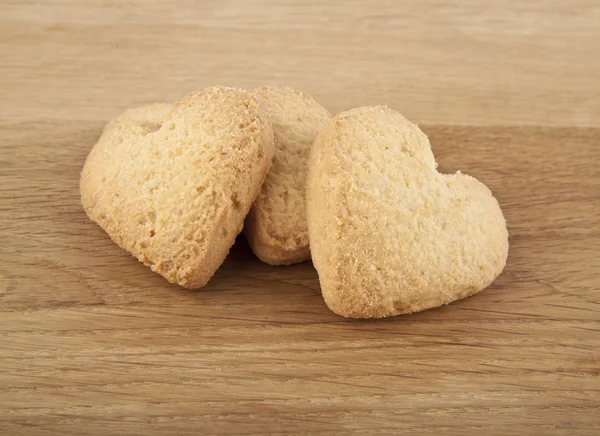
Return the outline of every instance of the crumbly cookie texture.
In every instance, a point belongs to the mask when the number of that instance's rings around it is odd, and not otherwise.
[[[497,201],[487,187],[472,177],[460,173],[448,175],[438,173],[428,139],[418,128],[398,113],[385,107],[363,107],[339,114],[321,131],[311,151],[307,183],[307,206],[309,235],[313,262],[318,272],[324,299],[331,310],[342,316],[356,318],[376,318],[414,312],[443,305],[476,293],[488,286],[501,272],[505,265],[508,252],[508,234],[505,220]]]
[[[265,106],[272,120],[275,143],[275,152],[272,166],[246,221],[244,232],[254,253],[264,262],[274,265],[285,265],[308,260],[310,255],[306,217],[306,179],[307,165],[310,149],[318,132],[331,118],[330,113],[310,96],[301,92],[285,87],[264,86],[253,91]]]
[[[272,126],[259,101],[249,92],[236,88],[214,87],[189,94],[172,105],[161,103],[127,111],[120,117],[108,123],[86,161],[80,180],[81,201],[88,216],[100,225],[116,243],[171,282],[189,288],[199,288],[206,284],[225,258],[237,235],[242,229],[244,219],[257,195],[271,164],[274,148]]]

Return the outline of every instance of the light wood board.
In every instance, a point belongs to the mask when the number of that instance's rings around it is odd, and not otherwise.
[[[256,0],[151,2],[128,0],[0,0],[0,435],[319,434],[487,434],[599,435],[600,431],[600,4],[596,1],[347,1]],[[269,83],[287,84],[310,93],[333,112],[369,104],[387,104],[419,123],[430,137],[442,171],[471,173],[492,188],[508,220],[511,247],[506,270],[490,288],[471,298],[438,309],[382,321],[348,321],[331,313],[321,299],[317,275],[310,262],[290,267],[269,267],[254,258],[242,237],[206,289],[191,292],[169,284],[120,249],[84,214],[79,202],[78,177],[85,158],[106,121],[128,107],[176,99],[191,90],[217,84],[251,87]]]

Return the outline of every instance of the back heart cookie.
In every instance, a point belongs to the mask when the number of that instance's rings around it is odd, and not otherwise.
[[[274,147],[271,124],[254,95],[239,89],[216,87],[191,93],[172,105],[158,104],[130,110],[108,124],[87,159],[81,176],[80,187],[82,203],[89,217],[100,225],[116,243],[171,282],[190,288],[203,287],[226,257],[258,192],[271,163]]]
[[[497,201],[487,187],[472,177],[463,174],[447,175],[438,173],[428,140],[420,130],[395,111],[382,107],[365,107],[339,114],[320,133],[311,151],[307,184],[307,208],[310,245],[313,262],[319,274],[323,296],[330,309],[343,316],[358,318],[375,318],[419,311],[449,303],[473,294],[488,286],[500,273],[505,265],[508,251],[508,235],[504,218]]]
[[[282,265],[305,261],[310,258],[305,203],[307,162],[311,146],[319,130],[328,122],[331,117],[327,110],[308,95],[285,87],[264,86],[254,90],[254,94],[264,103],[272,119],[275,144],[275,152],[272,165],[259,194],[246,220],[244,232],[254,253],[263,261],[273,265]]]

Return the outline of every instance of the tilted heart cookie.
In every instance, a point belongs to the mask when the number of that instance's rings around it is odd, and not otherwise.
[[[318,272],[324,299],[331,310],[345,317],[374,318],[419,311],[449,303],[473,294],[488,286],[501,272],[505,265],[508,251],[508,235],[505,220],[497,201],[487,187],[472,177],[461,174],[447,175],[438,173],[428,139],[418,128],[396,112],[384,107],[365,107],[339,114],[321,131],[311,151],[307,184],[307,208],[310,245],[313,262]]]
[[[273,265],[290,264],[307,260],[310,256],[306,218],[306,203],[305,199],[307,166],[310,149],[318,132],[331,118],[329,112],[308,95],[285,87],[265,86],[254,90],[254,94],[263,102],[271,117],[275,142],[275,152],[272,165],[259,194],[246,220],[244,232],[254,253],[263,261]]]
[[[80,187],[82,204],[89,217],[100,225],[116,243],[171,282],[190,288],[203,287],[226,257],[258,192],[271,163],[274,147],[271,123],[257,99],[248,92],[239,89],[216,87],[189,94],[174,104],[158,104],[131,110],[108,124],[87,159],[81,176]]]

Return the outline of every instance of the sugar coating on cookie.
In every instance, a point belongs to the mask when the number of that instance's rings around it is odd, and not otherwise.
[[[310,256],[306,218],[305,184],[309,151],[317,134],[331,117],[330,113],[310,96],[301,92],[285,87],[265,86],[254,90],[254,93],[265,106],[272,120],[275,143],[275,151],[272,166],[246,221],[244,232],[254,253],[264,262],[274,265],[290,264],[307,260]]]
[[[311,152],[307,182],[307,208],[310,243],[313,262],[318,272],[324,299],[333,311],[345,317],[374,318],[414,312],[446,304],[473,294],[488,286],[501,272],[505,265],[508,251],[508,235],[505,220],[497,201],[487,187],[472,177],[462,174],[447,175],[438,173],[428,139],[417,127],[393,110],[383,107],[365,107],[339,114],[320,132]]]
[[[215,87],[199,92],[193,92],[173,104],[158,104],[130,110],[108,124],[86,160],[80,180],[81,201],[87,214],[104,229],[115,242],[171,282],[190,288],[203,287],[226,257],[258,192],[271,163],[274,147],[271,123],[257,100],[251,93],[235,88]]]

